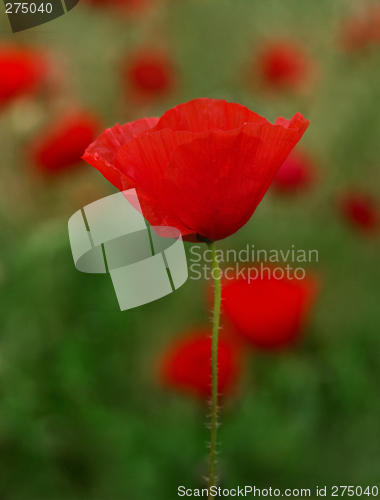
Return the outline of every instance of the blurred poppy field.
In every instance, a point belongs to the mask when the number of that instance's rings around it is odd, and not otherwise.
[[[240,252],[248,248],[270,252],[314,251],[313,258],[292,263],[306,272],[304,280],[239,280],[223,283],[221,343],[219,347],[219,380],[221,393],[220,484],[226,488],[249,485],[261,488],[309,488],[314,499],[317,487],[325,487],[330,498],[333,486],[380,487],[380,7],[371,0],[266,0],[82,0],[73,10],[48,24],[13,34],[4,10],[0,19],[0,500],[168,500],[178,498],[177,487],[202,488],[207,470],[208,412],[212,282],[190,271],[188,281],[174,293],[148,304],[121,313],[109,275],[80,273],[75,269],[67,229],[68,219],[82,207],[118,191],[99,172],[81,159],[85,150],[104,129],[143,118],[160,117],[167,109],[199,97],[237,102],[271,121],[301,113],[311,122],[303,138],[281,166],[267,194],[249,222],[230,237],[216,243],[219,250]],[[190,267],[195,254],[206,250],[205,243],[185,243]],[[293,262],[270,262],[278,268]],[[240,205],[236,198],[230,210]]]

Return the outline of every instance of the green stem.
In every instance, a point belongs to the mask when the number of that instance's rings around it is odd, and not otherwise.
[[[212,337],[211,360],[211,396],[210,429],[210,441],[209,464],[209,473],[208,484],[209,488],[216,485],[217,480],[216,473],[216,453],[217,439],[218,417],[218,341],[221,301],[221,275],[214,242],[209,242],[208,246],[211,251],[212,257],[212,274],[214,282],[214,303],[213,320]]]

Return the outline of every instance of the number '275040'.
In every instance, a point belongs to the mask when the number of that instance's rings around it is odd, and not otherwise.
[[[36,3],[6,3],[6,13],[9,14],[18,13],[18,12],[26,14],[29,13],[34,13],[39,12],[43,13],[45,12],[49,14],[52,12],[52,3],[41,3],[37,9]]]

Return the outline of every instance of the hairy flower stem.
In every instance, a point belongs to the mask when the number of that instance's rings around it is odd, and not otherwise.
[[[210,439],[209,466],[209,472],[208,483],[209,489],[216,484],[217,480],[216,473],[216,453],[217,439],[218,417],[218,343],[219,327],[221,303],[221,275],[214,242],[207,243],[212,255],[212,274],[214,282],[214,303],[213,320],[212,337],[211,360],[211,386]]]

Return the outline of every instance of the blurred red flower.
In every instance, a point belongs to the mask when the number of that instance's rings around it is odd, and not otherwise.
[[[0,45],[0,108],[11,102],[15,99],[23,95],[29,95],[34,93],[44,81],[47,74],[48,65],[46,59],[40,51],[34,49],[8,45]]]
[[[108,7],[116,9],[119,11],[128,11],[129,14],[141,11],[143,10],[151,4],[153,0],[86,0],[91,4],[95,6]]]
[[[344,26],[342,32],[342,40],[343,48],[349,51],[356,51],[364,49],[372,45],[380,44],[380,7],[377,5],[371,5],[347,21]]]
[[[244,225],[250,218],[266,192],[279,167],[302,136],[310,123],[298,112],[290,121],[279,117],[274,125],[242,105],[211,99],[197,99],[168,110],[160,119],[144,119],[107,130],[92,144],[88,147],[83,158],[97,169],[120,190],[136,188],[144,216],[153,226],[172,226],[180,230],[187,241],[208,240],[214,241],[228,237]]]
[[[224,280],[222,290],[222,306],[226,316],[234,331],[246,341],[256,347],[263,349],[277,349],[289,346],[299,338],[306,319],[316,295],[318,283],[315,277],[306,276],[302,279],[291,278],[285,271],[282,278],[278,271],[271,268],[270,274],[266,269],[262,273],[258,268],[258,275],[257,279],[248,280],[248,274],[243,278],[232,280]]]
[[[125,63],[123,70],[123,77],[126,84],[132,92],[134,97],[138,99],[148,99],[160,97],[172,91],[175,85],[175,73],[174,66],[167,54],[152,48],[141,50],[130,57]]]
[[[81,162],[81,158],[86,148],[95,138],[100,128],[100,122],[93,114],[83,111],[77,111],[75,112],[66,114],[53,123],[35,139],[32,145],[32,156],[34,164],[42,171],[46,173],[56,173],[73,166]]]
[[[209,399],[211,392],[211,330],[203,329],[187,332],[188,333],[174,342],[164,354],[160,368],[160,378],[163,384],[169,387],[195,395],[202,398]],[[240,354],[235,344],[221,336],[218,346],[218,389],[221,397],[232,392],[236,387],[241,369],[241,361]]]
[[[342,217],[350,224],[360,230],[370,233],[376,232],[380,226],[380,209],[379,204],[367,193],[356,191],[344,193],[340,198],[339,203],[339,207]]]
[[[272,187],[276,192],[285,194],[303,190],[309,188],[315,179],[315,166],[309,155],[303,151],[298,150],[293,150],[278,171],[272,183]]]
[[[302,90],[310,84],[314,66],[313,62],[301,44],[293,41],[272,41],[264,45],[258,53],[257,62],[254,68],[254,74],[258,74],[262,83],[266,88],[278,90],[288,90],[297,91]]]

